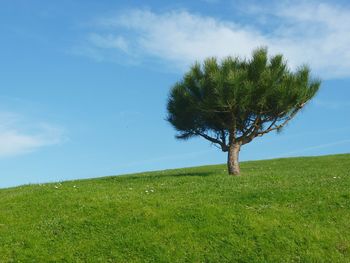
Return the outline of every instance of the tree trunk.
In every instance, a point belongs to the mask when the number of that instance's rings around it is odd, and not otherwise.
[[[228,158],[227,163],[228,171],[229,175],[236,175],[236,176],[240,175],[239,158],[239,153],[241,145],[237,143],[238,144],[231,144],[229,147],[228,154]]]

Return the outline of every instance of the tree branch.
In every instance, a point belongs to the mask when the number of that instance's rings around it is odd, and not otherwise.
[[[245,145],[245,138],[247,138],[251,136],[251,134],[253,134],[255,130],[258,130],[260,126],[259,123],[261,120],[259,116],[257,116],[254,121],[248,129],[238,138],[237,137],[237,141],[242,141]]]
[[[277,119],[275,119],[271,125],[265,130],[260,132],[257,132],[255,137],[261,136],[271,131],[280,129],[288,123],[297,113],[301,108],[299,108],[296,110],[290,115],[286,118],[284,122],[279,125],[274,126],[277,121]]]
[[[221,148],[221,150],[225,152],[226,151],[228,150],[228,147],[224,141],[220,141],[219,139],[215,138],[212,137],[204,133],[197,131],[193,132],[197,135],[198,135],[215,144],[219,144]]]
[[[272,122],[269,126],[269,127],[264,130],[259,132],[259,130],[261,126],[265,121],[260,121],[260,123],[255,121],[255,124],[250,127],[249,129],[250,131],[253,126],[256,126],[255,127],[251,132],[249,135],[245,133],[239,139],[243,140],[243,144],[245,144],[250,142],[256,137],[260,137],[265,134],[274,130],[276,130],[280,129],[284,126],[302,109],[306,103],[307,102],[305,102],[300,105],[287,117],[283,120],[285,121],[278,125],[275,125],[278,120],[278,116],[271,120]],[[282,115],[286,113],[285,112],[283,112],[278,115]]]

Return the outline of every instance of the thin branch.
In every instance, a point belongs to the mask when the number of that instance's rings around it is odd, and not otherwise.
[[[196,130],[195,134],[200,136],[211,142],[215,144],[219,144],[221,148],[222,151],[226,151],[227,150],[227,146],[224,142],[219,140],[220,139],[214,138],[204,133],[197,131]]]
[[[239,141],[241,141],[248,137],[250,137],[251,134],[260,127],[259,122],[261,121],[260,117],[257,116],[254,121],[248,129],[244,132],[242,134],[239,138],[236,139]]]
[[[276,130],[280,129],[288,123],[304,106],[307,103],[305,102],[300,105],[287,117],[283,118],[284,122],[278,125],[275,125],[278,120],[278,116],[273,119],[269,120],[268,119],[263,121],[258,124],[255,125],[255,129],[248,135],[243,134],[240,138],[243,142],[243,144],[249,143],[251,141],[256,137],[260,137],[265,134],[274,130]],[[265,121],[272,121],[268,128],[263,131],[259,131],[259,129],[263,123],[267,122]],[[283,112],[278,115],[286,114]]]
[[[226,134],[224,130],[221,130],[221,140],[224,145],[226,145]]]
[[[266,130],[256,133],[256,135],[255,137],[259,136],[259,137],[271,131],[280,129],[288,123],[297,113],[300,109],[296,110],[289,116],[289,117],[284,120],[284,122],[279,125],[275,125],[273,128],[273,126],[276,122],[277,120],[274,121]]]
[[[271,131],[280,129],[288,123],[300,110],[304,107],[307,102],[307,101],[300,105],[287,117],[285,119],[283,123],[274,127],[273,128],[270,124],[270,127],[264,131],[258,133],[257,136],[261,136]]]

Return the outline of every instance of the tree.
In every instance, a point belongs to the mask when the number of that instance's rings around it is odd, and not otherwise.
[[[235,57],[227,57],[220,62],[215,58],[207,58],[203,64],[195,63],[179,82],[172,87],[168,99],[167,108],[168,114],[167,119],[177,131],[176,138],[185,140],[195,136],[200,136],[217,146],[224,152],[228,152],[227,166],[230,175],[240,175],[239,158],[240,147],[250,142],[254,139],[275,130],[280,131],[314,96],[320,87],[321,81],[310,76],[310,69],[306,66],[302,66],[294,71],[290,70],[282,55],[268,56],[266,47],[254,50],[251,59],[242,59]]]

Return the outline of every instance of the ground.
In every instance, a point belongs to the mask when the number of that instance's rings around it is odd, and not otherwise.
[[[242,177],[228,176],[225,165],[208,166],[102,178],[40,185],[32,185],[0,190],[0,262],[350,262],[350,154],[332,156],[280,159],[242,163]]]

